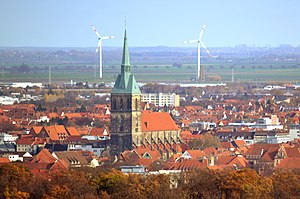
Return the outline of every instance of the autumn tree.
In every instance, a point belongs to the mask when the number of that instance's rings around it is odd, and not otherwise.
[[[235,170],[230,172],[226,175],[222,181],[221,190],[223,190],[226,198],[270,198],[270,197],[272,190],[272,183],[271,179],[262,177],[257,174],[254,170],[246,169],[242,169],[244,170]]]
[[[106,192],[110,195],[117,194],[119,194],[120,191],[121,193],[123,188],[125,190],[128,178],[128,177],[119,171],[113,169],[112,172],[105,172],[101,173],[92,181],[92,185],[96,190],[99,196],[102,192]]]
[[[209,134],[205,134],[200,137],[202,138],[197,139],[193,139],[188,143],[191,149],[196,149],[203,150],[203,149],[212,147],[217,148],[220,146],[220,142],[219,138],[213,135]]]
[[[6,199],[28,199],[30,195],[29,194],[29,193],[16,190],[18,189],[14,187],[13,190],[9,190],[9,189],[7,186],[3,194],[5,198]]]
[[[225,175],[223,171],[218,171],[210,170],[204,169],[206,170],[198,170],[187,172],[184,177],[186,179],[180,184],[180,188],[184,191],[186,199],[187,198],[222,198],[222,192],[221,188],[223,176]]]
[[[13,194],[16,192],[18,193],[19,191],[22,192],[26,191],[27,187],[27,182],[31,180],[31,174],[28,169],[20,165],[16,164],[5,164],[0,166],[0,198],[2,198],[5,191],[8,191],[5,193],[9,194]]]
[[[271,178],[273,182],[274,189],[273,190],[273,194],[274,198],[287,198],[294,199],[299,198],[300,184],[300,178],[299,174],[296,174],[295,172],[287,170],[277,170],[272,176]]]

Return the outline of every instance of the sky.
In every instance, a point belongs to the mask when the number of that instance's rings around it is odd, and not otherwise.
[[[202,25],[206,23],[206,29],[203,36],[204,43],[209,47],[224,47],[245,44],[252,46],[277,46],[281,44],[289,44],[300,47],[300,10],[300,0],[199,0],[93,0],[0,0],[0,46],[17,47],[92,47],[97,45],[97,39],[91,28],[92,23],[101,35],[112,35],[117,38],[103,41],[103,46],[122,47],[123,41],[125,15],[127,19],[127,30],[129,45],[131,47],[153,46],[188,47],[193,44],[183,44],[184,40],[198,39]]]

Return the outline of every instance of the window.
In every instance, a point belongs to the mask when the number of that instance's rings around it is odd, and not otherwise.
[[[120,110],[123,110],[123,99],[121,97],[120,102]]]
[[[116,99],[113,99],[113,101],[112,110],[116,110]]]
[[[138,99],[136,97],[135,102],[135,110],[138,110]]]
[[[131,99],[129,97],[127,100],[127,110],[131,110]]]

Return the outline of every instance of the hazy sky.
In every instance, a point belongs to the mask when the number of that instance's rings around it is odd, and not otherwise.
[[[91,47],[97,45],[97,40],[91,29],[91,24],[95,25],[101,35],[115,35],[115,39],[104,41],[104,46],[116,46],[121,47],[124,30],[124,19],[127,15],[127,26],[129,46],[192,46],[183,43],[183,41],[197,38],[203,24],[206,23],[206,30],[203,37],[204,43],[209,47],[235,46],[237,44],[244,44],[260,46],[285,44],[300,45],[300,0],[194,0],[69,0],[0,0],[0,46],[40,46],[63,47]]]

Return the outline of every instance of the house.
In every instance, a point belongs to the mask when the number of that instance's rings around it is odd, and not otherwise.
[[[202,162],[195,159],[180,159],[174,163],[168,164],[166,164],[165,169],[166,170],[176,170],[187,171],[192,170],[203,169],[207,168],[208,164],[207,159],[206,159],[203,161]]]
[[[148,168],[151,164],[162,159],[161,153],[156,149],[154,147],[152,150],[149,148],[136,148],[138,149],[129,150],[122,153],[121,152],[121,156],[120,160],[125,162],[127,166],[128,165],[137,165],[144,166]]]
[[[18,136],[14,134],[6,133],[0,133],[0,144],[15,143],[16,143],[16,141],[18,138]]]
[[[57,159],[63,160],[67,164],[68,168],[74,168],[79,167],[90,166],[90,162],[88,162],[84,155],[83,156],[82,151],[61,151],[59,152],[53,152],[52,155]]]
[[[286,158],[300,158],[300,155],[298,147],[289,145],[287,144],[253,144],[253,145],[249,147],[248,151],[245,154],[245,158],[248,160],[250,168],[252,168],[256,170],[261,173],[268,172],[272,171],[275,168]]]
[[[46,142],[46,140],[42,138],[40,138],[34,137],[36,138],[29,136],[25,136],[27,137],[22,137],[17,140],[16,143],[16,152],[28,152],[34,154],[36,154],[38,152],[39,148],[43,148],[45,146]]]
[[[215,158],[214,164],[209,166],[210,169],[232,169],[239,170],[237,169],[247,168],[249,165],[247,160],[241,155],[228,155],[224,156],[218,156],[216,160]]]
[[[279,169],[286,169],[284,170],[288,169],[295,170],[300,170],[300,158],[286,158],[284,159],[278,164],[276,168]]]
[[[106,128],[94,127],[91,129],[90,130],[88,135],[81,136],[83,137],[81,138],[86,138],[88,140],[106,140],[110,139],[108,130]]]
[[[66,128],[62,125],[53,125],[49,126],[45,126],[41,129],[39,134],[37,134],[37,137],[46,138],[47,138],[51,141],[55,142],[67,139],[67,138],[69,135],[69,134]]]
[[[33,156],[28,152],[1,152],[0,155],[0,157],[4,157],[9,159],[10,162],[24,162],[29,161],[31,160]]]
[[[186,150],[182,155],[180,158],[187,159],[194,159],[199,161],[203,161],[201,160],[206,159],[206,155],[203,151],[199,150]]]
[[[64,160],[58,159],[51,154],[47,149],[42,149],[37,155],[32,158],[30,162],[19,163],[22,165],[28,168],[31,172],[32,173],[43,173],[51,171],[63,170],[68,169],[68,165],[67,164]]]

